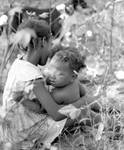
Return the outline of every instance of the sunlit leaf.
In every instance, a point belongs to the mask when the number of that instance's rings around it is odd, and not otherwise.
[[[124,71],[122,70],[118,70],[120,71],[115,71],[115,75],[117,79],[122,80],[124,79]]]
[[[70,104],[70,105],[65,106],[59,110],[60,113],[69,117],[72,119],[75,119],[80,115],[81,111],[81,110]]]

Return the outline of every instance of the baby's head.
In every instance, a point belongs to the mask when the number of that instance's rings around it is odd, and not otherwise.
[[[85,67],[84,60],[85,60],[84,57],[82,57],[78,50],[74,48],[66,48],[64,49],[59,51],[55,53],[55,54],[47,65],[44,71],[44,73],[49,84],[50,84],[56,87],[63,87],[73,82],[76,78],[78,73],[81,69]]]

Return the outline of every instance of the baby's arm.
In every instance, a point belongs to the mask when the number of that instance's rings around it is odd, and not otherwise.
[[[81,105],[89,105],[89,108],[95,112],[100,112],[101,111],[101,107],[99,103],[97,101],[93,101],[98,98],[96,97],[92,97],[90,98],[86,98],[88,99],[83,98],[85,99],[82,98],[82,101],[84,101],[84,104]],[[80,97],[82,97],[86,95],[86,93],[85,89],[81,83],[79,83],[80,95]]]
[[[86,92],[86,91],[83,85],[79,82],[79,87],[80,97],[85,96]]]
[[[82,105],[87,105],[87,102],[85,98],[84,98],[81,97],[83,97],[86,95],[86,91],[83,85],[79,82],[79,87],[80,97],[81,99],[82,98],[82,101],[83,103],[80,105],[84,106]]]

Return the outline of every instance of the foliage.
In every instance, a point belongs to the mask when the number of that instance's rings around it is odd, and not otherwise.
[[[92,127],[83,127],[79,125],[72,128],[73,131],[69,132],[65,131],[59,138],[59,145],[54,145],[62,149],[68,149],[96,150],[112,150],[117,149],[124,150],[124,145],[123,138],[124,134],[123,130],[124,124],[124,83],[124,34],[124,0],[86,0],[90,8],[84,11],[84,10],[76,14],[71,19],[72,25],[69,31],[73,35],[70,37],[68,33],[63,43],[65,45],[75,46],[79,48],[81,55],[86,55],[86,62],[87,68],[79,73],[79,78],[82,83],[86,80],[87,93],[95,96],[99,96],[98,102],[102,105],[103,109],[102,114],[102,124],[99,125],[98,128]],[[47,7],[51,5],[56,0],[46,1],[35,1],[31,0],[25,1],[21,0],[21,4],[27,5],[29,4],[35,6]],[[0,1],[5,6],[4,8],[8,7],[6,1]],[[76,22],[76,24],[73,24],[73,21]],[[120,129],[118,130],[115,129],[120,127]],[[5,47],[4,42],[2,46]],[[20,1],[16,0],[15,3]],[[93,12],[90,10],[96,10]]]

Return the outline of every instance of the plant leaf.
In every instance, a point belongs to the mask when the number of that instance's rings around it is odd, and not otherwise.
[[[60,113],[69,117],[72,119],[76,119],[80,114],[81,112],[82,111],[71,104],[66,106],[65,106],[59,110]]]

